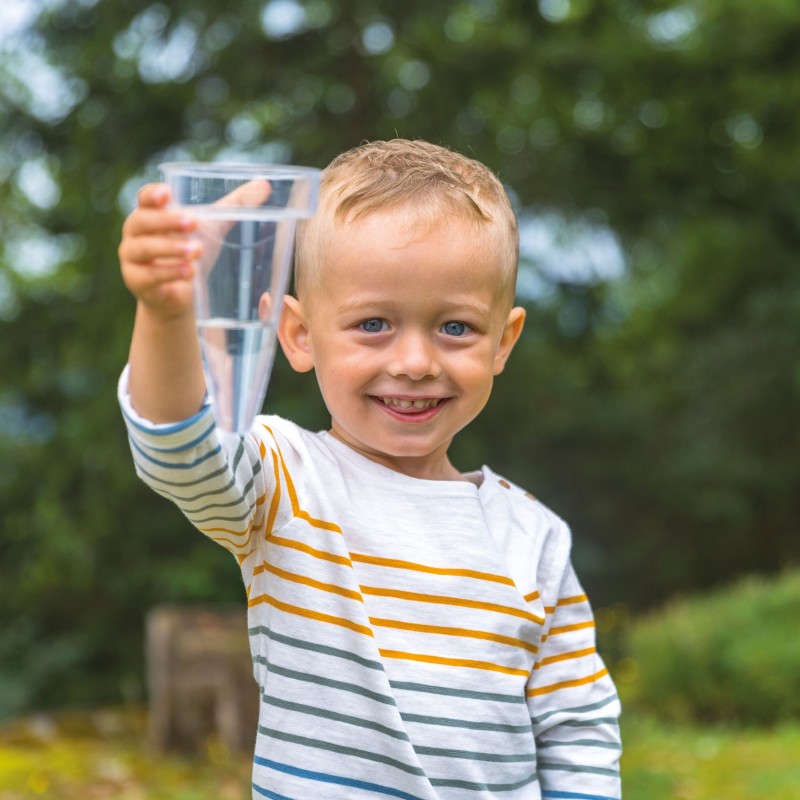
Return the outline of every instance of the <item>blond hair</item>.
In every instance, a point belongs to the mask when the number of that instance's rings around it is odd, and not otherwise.
[[[316,215],[298,226],[295,266],[295,286],[298,297],[303,298],[320,279],[325,251],[337,227],[360,220],[374,212],[388,210],[402,210],[413,224],[427,224],[432,228],[444,219],[454,219],[486,231],[487,256],[500,257],[511,300],[513,299],[519,250],[519,237],[516,219],[506,192],[497,177],[484,164],[442,147],[419,140],[395,139],[365,143],[337,156],[324,171],[321,178],[319,208]]]

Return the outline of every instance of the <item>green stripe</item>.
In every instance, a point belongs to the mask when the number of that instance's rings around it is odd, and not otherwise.
[[[270,630],[264,626],[259,625],[248,629],[249,636],[261,635],[291,647],[320,653],[352,661],[367,668],[383,672],[384,668],[381,662],[371,660],[345,650],[287,636]]]
[[[184,488],[197,485],[214,478],[227,471],[228,465],[226,464],[211,473],[189,481],[170,481],[154,475],[143,468],[140,461],[136,460],[136,466],[138,471],[152,481],[163,485]]]
[[[586,727],[595,727],[598,725],[605,724],[615,726],[619,726],[619,719],[616,717],[599,717],[580,720],[570,720],[559,723],[559,727],[573,727],[577,728]]]
[[[550,740],[552,741],[541,741],[537,743],[540,750],[546,748],[564,746],[568,747],[577,746],[596,747],[622,751],[621,744],[599,740],[591,739],[585,740],[563,741]]]
[[[535,771],[525,778],[517,782],[502,784],[491,784],[445,779],[430,779],[431,785],[437,787],[458,788],[477,791],[490,792],[495,792],[512,791],[538,781],[538,775]]]
[[[535,717],[531,716],[531,721],[534,726],[556,714],[584,713],[602,708],[618,699],[618,695],[615,693],[606,698],[593,704],[577,707],[557,709]]]
[[[190,481],[170,481],[156,476],[149,472],[137,461],[137,467],[140,473],[154,482],[167,486],[182,488],[192,487],[211,480],[228,471],[228,464],[226,463],[213,472]],[[233,477],[230,482],[223,488],[205,492],[186,498],[180,496],[164,490],[157,490],[162,494],[182,502],[192,502],[202,497],[212,496],[226,491],[236,483]],[[262,470],[261,460],[258,460],[251,464],[254,477]]]
[[[253,476],[248,482],[240,491],[240,498],[231,502],[223,504],[213,503],[196,509],[192,509],[187,513],[200,513],[213,508],[225,508],[234,506],[243,500],[245,495],[253,488],[255,480]],[[178,498],[181,502],[186,503],[194,502],[197,498],[208,498],[215,494],[221,494],[236,483],[233,478],[226,487],[220,490],[213,492],[204,493],[194,498]]]
[[[454,689],[447,687],[437,686],[407,682],[390,681],[390,686],[394,689],[422,692],[458,697],[465,699],[487,700],[493,702],[510,703],[515,704],[525,704],[525,698],[521,695],[516,695],[478,692],[474,691]]]
[[[618,770],[582,765],[568,764],[540,761],[539,766],[540,770],[564,771],[568,772],[594,774],[617,778],[619,774]]]
[[[199,514],[214,509],[227,509],[239,505],[243,502],[246,502],[244,496],[248,490],[246,487],[242,492],[242,496],[231,502],[211,504],[195,509],[186,509],[185,512],[187,515],[192,514]],[[250,505],[251,512],[254,505]]]
[[[239,442],[234,458],[231,469],[235,473],[239,463],[244,454],[244,441],[243,437],[240,437]]]
[[[254,504],[251,504],[246,511],[242,515],[233,517],[215,516],[207,517],[200,519],[196,519],[190,515],[194,512],[185,512],[187,516],[194,525],[199,526],[203,524],[214,522],[240,522],[251,516],[254,508]],[[241,498],[240,502],[244,503],[245,502],[244,498]]]
[[[351,756],[387,765],[412,775],[425,776],[421,768],[409,765],[394,759],[371,752],[333,743],[264,728],[260,725],[257,730],[263,735],[280,740],[313,748]]]
[[[401,714],[402,719],[407,722],[477,730],[495,731],[504,733],[515,734],[532,733],[531,724],[521,725],[516,725],[475,721],[428,716],[416,714]]]
[[[195,502],[200,499],[209,498],[216,495],[225,493],[235,486],[235,478],[233,478],[224,486],[215,490],[207,490],[189,497],[185,497],[172,493],[162,492],[162,494],[166,494],[177,502],[184,503],[188,503]],[[215,476],[227,470],[224,468],[215,473]]]
[[[315,707],[280,699],[262,693],[262,699],[264,703],[295,712],[302,713],[377,731],[393,738],[405,741],[410,741],[408,735],[403,731],[396,730],[372,721]]]
[[[420,746],[415,746],[415,750],[418,754],[448,758],[501,763],[528,762],[536,763],[536,755],[531,753],[515,754],[501,754],[485,753]]]
[[[281,676],[296,680],[324,686],[361,695],[368,698],[387,705],[396,705],[393,697],[368,690],[359,685],[333,680],[305,672],[301,672],[277,666],[268,662],[266,658],[257,655],[253,662],[267,666],[268,671]]]

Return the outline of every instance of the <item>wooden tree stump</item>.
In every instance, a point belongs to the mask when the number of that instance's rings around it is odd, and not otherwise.
[[[259,705],[258,688],[254,679],[244,610],[224,611],[198,607],[162,606],[151,610],[146,621],[146,653],[149,702],[149,735],[151,745],[156,752],[178,751],[196,753],[202,751],[209,738],[215,738],[232,752],[252,751],[255,739]]]

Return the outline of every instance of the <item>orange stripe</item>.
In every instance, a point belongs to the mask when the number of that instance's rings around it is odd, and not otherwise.
[[[557,605],[558,607],[575,604],[586,602],[588,598],[586,594],[582,594],[575,596],[562,598],[558,600]]]
[[[379,653],[385,658],[391,658],[460,667],[466,667],[526,677],[530,673],[526,670],[518,669],[488,662],[464,659],[457,659],[421,654],[410,653],[399,651],[379,649]]]
[[[241,531],[236,531],[224,528],[205,528],[199,529],[204,533],[210,536],[213,533],[223,533],[238,537],[244,536],[246,534],[251,530],[249,525],[248,527]],[[232,541],[231,544],[235,544]]]
[[[275,536],[270,537],[270,543],[284,547],[291,548],[304,552],[317,558],[352,567],[352,563],[349,558],[319,550],[301,542],[287,539],[283,537]]]
[[[363,563],[422,572],[431,574],[466,577],[500,583],[507,585],[514,586],[514,581],[505,576],[466,569],[433,567],[413,562],[396,559],[383,558],[365,554],[351,553],[352,561]]]
[[[568,597],[559,599],[556,606],[545,606],[545,613],[551,614],[559,607],[586,602],[589,600],[586,594],[576,596]]]
[[[583,678],[565,681],[537,688],[526,690],[526,696],[533,697],[551,693],[566,688],[570,688],[593,683],[608,674],[608,670],[605,668],[593,674]]]
[[[344,618],[337,617],[308,609],[284,603],[272,597],[263,594],[253,598],[248,601],[248,607],[253,607],[260,604],[268,604],[282,611],[299,616],[347,628],[362,634],[372,637],[373,633],[368,627],[361,625]]]
[[[201,528],[200,530],[204,533],[210,536],[213,533],[222,533],[231,535],[237,537],[241,537],[252,533],[252,529],[255,521],[255,518],[246,528],[240,531],[237,531],[221,527],[215,528]],[[266,500],[266,495],[263,495],[257,498],[253,507],[255,509],[264,504]],[[241,502],[245,502],[243,497]]]
[[[273,529],[275,520],[279,506],[281,493],[279,467],[278,460],[276,454],[272,451],[273,468],[275,480],[275,487],[267,518],[266,531],[266,535],[269,536]],[[262,441],[261,446],[262,460],[265,448]]]
[[[489,640],[527,650],[533,653],[538,651],[537,647],[523,640],[489,632],[462,628],[429,625],[370,617],[371,624],[375,626],[427,633],[456,636]]]
[[[538,590],[536,590],[526,595],[522,598],[527,602],[531,602],[539,598],[540,594]]]
[[[236,531],[220,527],[216,528],[200,528],[199,530],[208,536],[213,540],[232,552],[236,549],[240,551],[248,547],[255,530],[260,528],[263,517],[254,517],[245,529],[240,531]],[[214,533],[228,534],[237,538],[247,535],[247,537],[244,541],[236,542],[221,536],[213,536]],[[254,509],[256,509],[266,501],[266,495],[262,495],[255,500]],[[239,553],[234,553],[241,564],[242,560]]]
[[[363,594],[382,596],[421,602],[459,606],[503,613],[523,618],[538,624],[543,624],[544,620],[522,609],[490,603],[486,603],[469,599],[410,592],[376,587],[362,586],[361,589]]]
[[[534,669],[539,669],[543,666],[554,663],[586,656],[596,653],[596,647],[591,647],[585,649],[573,651],[544,658],[539,662],[534,665]]]
[[[301,509],[297,509],[296,517],[303,519],[308,522],[311,526],[341,534],[342,532],[340,527],[334,523],[312,517],[305,511]]]
[[[234,551],[240,551],[248,547],[254,530],[261,525],[261,520],[257,518],[251,521],[247,528],[240,532],[232,531],[222,528],[205,528],[200,530],[211,538],[211,539],[235,554],[238,559],[239,553]],[[212,533],[229,533],[235,536],[239,537],[247,534],[247,538],[242,542],[233,541],[222,536],[213,536]],[[245,556],[249,555],[249,551]]]
[[[270,434],[275,442],[276,448],[286,483],[292,509],[294,516],[303,519],[313,527],[319,528],[332,531],[341,534],[342,532],[340,527],[334,523],[323,520],[313,517],[304,510],[300,508],[296,491],[281,451],[280,447],[272,430],[267,426],[263,426]]]
[[[266,562],[264,562],[254,569],[253,576],[258,575],[266,571],[286,580],[304,585],[327,592],[337,594],[363,603],[363,599],[359,592],[351,590],[332,584],[321,582],[308,577],[287,571]]]
[[[296,515],[299,505],[295,489],[288,472],[281,450],[274,433],[271,428],[267,426],[263,426],[272,437],[279,457],[281,466],[287,483],[287,489],[293,512]]]
[[[563,626],[551,628],[546,637],[543,637],[543,639],[551,636],[589,628],[594,628],[596,623],[592,620],[589,621]]]

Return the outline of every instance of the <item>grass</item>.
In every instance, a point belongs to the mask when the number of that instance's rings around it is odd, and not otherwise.
[[[688,724],[666,724],[650,718],[627,715],[623,728],[623,787],[625,800],[765,800],[772,798],[783,800],[800,800],[800,722],[783,725],[772,730],[715,726],[705,727]]]
[[[197,758],[155,757],[146,749],[144,715],[139,712],[104,711],[33,717],[0,726],[0,800],[29,800],[47,798],[62,800],[240,800],[249,800],[250,759],[246,756],[233,756],[212,741],[203,755]],[[800,722],[767,730],[668,724],[628,712],[623,719],[623,784],[625,800],[730,800],[800,800]]]
[[[145,720],[143,712],[98,711],[28,718],[0,727],[0,800],[29,800],[33,798],[67,800],[220,800],[249,800],[250,758],[233,756],[216,743],[210,742],[203,754],[195,758],[154,756],[145,745]]]

